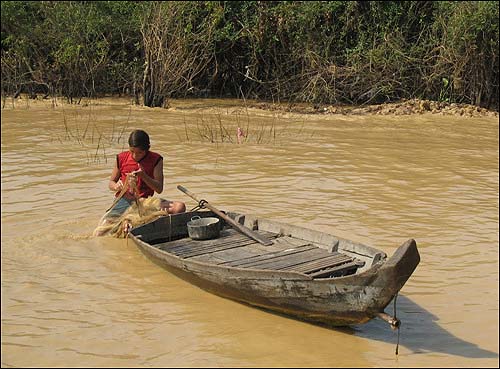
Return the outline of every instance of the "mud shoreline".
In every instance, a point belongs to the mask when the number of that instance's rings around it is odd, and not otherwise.
[[[279,104],[271,103],[258,103],[250,104],[250,107],[265,110],[297,113],[302,114],[311,114],[330,115],[334,114],[351,115],[401,115],[424,114],[428,113],[432,114],[449,115],[469,117],[481,117],[485,116],[498,117],[499,113],[495,111],[468,104],[464,104],[441,102],[426,100],[413,99],[399,102],[374,105],[356,106],[348,106],[309,104],[298,104],[292,105],[283,103]]]
[[[303,115],[319,115],[323,116],[336,115],[391,115],[395,116],[419,114],[432,114],[467,117],[498,117],[500,112],[468,104],[450,103],[416,99],[406,100],[399,102],[368,105],[337,105],[302,103],[271,102],[230,98],[200,98],[170,99],[168,105],[164,108],[151,108],[134,104],[132,97],[116,96],[106,96],[94,98],[83,98],[77,103],[69,104],[64,97],[31,99],[26,96],[20,96],[16,98],[2,96],[2,109],[23,108],[37,107],[50,105],[54,108],[61,105],[66,105],[86,107],[90,105],[95,106],[123,104],[132,106],[137,109],[187,110],[210,111],[214,109],[225,108],[258,110],[273,113],[287,113]]]

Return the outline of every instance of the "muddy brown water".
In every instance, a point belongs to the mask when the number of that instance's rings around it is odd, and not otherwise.
[[[498,367],[499,259],[498,205],[499,183],[498,117],[468,118],[430,114],[409,116],[288,115],[245,109],[242,103],[219,100],[176,101],[170,110],[131,107],[126,100],[108,99],[77,106],[46,102],[8,102],[1,114],[1,284],[1,367],[41,366],[240,367],[314,366],[319,367]],[[214,296],[171,275],[145,258],[132,243],[122,239],[90,237],[97,221],[113,199],[106,185],[115,158],[132,128],[143,128],[151,134],[152,149],[165,157],[165,198],[184,200],[190,208],[196,204],[175,188],[179,183],[223,210],[242,211],[331,233],[377,247],[389,254],[410,237],[418,242],[422,261],[397,298],[397,316],[402,320],[399,355],[395,356],[396,334],[380,319],[349,328],[331,329],[287,318]],[[240,126],[248,133],[242,144],[235,144],[236,127]],[[215,142],[200,137],[203,132]],[[392,313],[393,303],[385,311]]]

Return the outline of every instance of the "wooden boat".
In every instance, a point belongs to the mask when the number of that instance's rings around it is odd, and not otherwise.
[[[419,263],[420,259],[415,240],[410,239],[402,244],[390,258],[383,252],[372,247],[314,230],[232,212],[224,213],[219,211],[199,210],[159,218],[151,222],[132,229],[128,235],[146,256],[179,277],[217,295],[301,319],[336,326],[342,326],[364,323],[377,316],[389,322],[394,328],[399,326],[399,319],[384,313],[384,309],[401,289]],[[221,225],[219,238],[207,240],[194,240],[188,237],[187,224],[193,216],[208,217],[219,217]],[[251,238],[233,226],[233,222],[250,231],[255,237]],[[266,245],[256,239],[270,240]]]

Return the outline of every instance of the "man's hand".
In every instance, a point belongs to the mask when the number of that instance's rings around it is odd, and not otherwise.
[[[137,183],[137,175],[136,175],[138,171],[133,171],[135,172],[129,172],[131,173],[127,174],[127,179],[129,186],[129,188],[132,189],[136,187]],[[132,190],[128,190],[130,191]]]
[[[118,192],[122,190],[123,188],[123,184],[120,178],[116,183],[116,185],[115,185],[113,190],[116,192]]]
[[[143,178],[145,174],[145,172],[143,170],[141,166],[138,170],[133,171],[128,174],[131,175],[135,177]]]

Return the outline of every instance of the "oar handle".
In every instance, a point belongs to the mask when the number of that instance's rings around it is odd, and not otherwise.
[[[242,233],[264,245],[269,246],[273,244],[273,242],[265,237],[261,235],[238,223],[216,208],[210,204],[205,200],[204,201],[203,205],[212,211],[223,219],[229,224],[236,229]],[[199,202],[199,201],[196,195],[192,193],[184,187],[178,184],[177,188],[184,193],[189,196],[196,201]]]
[[[181,191],[195,200],[195,201],[199,201],[196,197],[196,195],[192,193],[184,187],[180,185],[178,185],[177,188]]]

